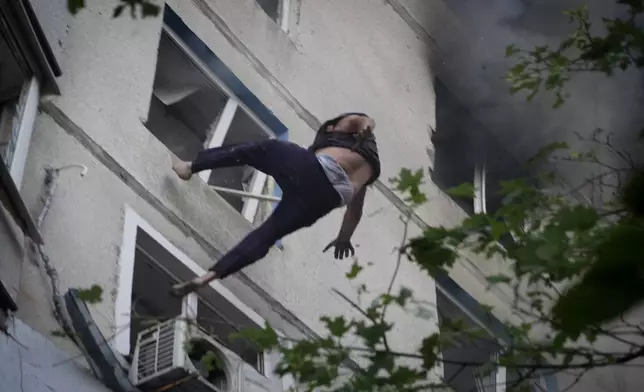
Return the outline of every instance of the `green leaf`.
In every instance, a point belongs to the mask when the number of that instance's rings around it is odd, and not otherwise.
[[[210,350],[209,349],[199,360],[204,364],[207,371],[211,372],[222,369],[225,369],[224,365],[221,360],[217,354]]]
[[[262,350],[270,351],[279,345],[279,337],[276,331],[267,323],[263,329],[257,328],[247,328],[239,332],[230,334],[229,339],[234,340],[246,339],[251,341],[258,345]]]
[[[410,240],[407,246],[411,251],[412,260],[432,276],[436,276],[437,274],[446,272],[445,268],[452,266],[456,260],[458,255],[457,251],[445,243],[448,240],[461,241],[465,238],[460,233],[441,228],[430,228],[425,231],[423,235]]]
[[[159,6],[148,1],[143,1],[141,6],[142,8],[142,17],[144,18],[150,16],[156,16],[158,15],[160,11],[160,7]]]
[[[619,199],[625,209],[635,217],[644,218],[644,169],[636,169],[631,172],[619,192]]]
[[[520,52],[516,47],[515,44],[511,44],[506,47],[505,53],[505,57],[511,57]]]
[[[564,142],[554,142],[547,145],[543,147],[532,157],[527,161],[527,165],[531,165],[545,158],[549,158],[553,153],[559,150],[565,149],[569,149],[569,145]]]
[[[563,95],[559,92],[557,92],[555,96],[556,96],[555,102],[554,103],[552,107],[554,109],[556,109],[563,105],[565,101],[564,102]]]
[[[362,338],[365,345],[370,348],[375,348],[378,344],[382,342],[386,336],[386,335],[391,329],[393,325],[385,322],[380,322],[367,324],[363,322],[355,322],[355,331],[356,335]]]
[[[462,225],[464,229],[477,231],[489,227],[489,221],[490,217],[485,214],[472,214],[463,221]]]
[[[515,78],[522,74],[525,70],[527,66],[527,64],[525,63],[520,63],[518,64],[517,64],[513,67],[509,71],[512,78]]]
[[[394,300],[403,308],[412,297],[413,293],[409,288],[403,287],[402,287],[396,299]]]
[[[433,369],[436,364],[438,358],[438,354],[440,350],[440,336],[437,332],[423,339],[419,352],[423,358],[423,368],[427,370]]]
[[[55,337],[66,338],[68,337],[65,331],[61,329],[58,329],[50,331],[51,336]]]
[[[97,284],[93,284],[89,289],[78,289],[77,294],[80,300],[92,304],[100,303],[102,300],[103,288]]]
[[[493,307],[489,305],[485,304],[480,304],[481,308],[487,313],[491,314],[493,311]]]
[[[550,261],[557,255],[558,251],[556,245],[549,243],[545,243],[537,248],[536,250],[536,254],[538,258],[542,260],[547,262]]]
[[[426,195],[422,192],[420,188],[423,183],[424,173],[423,169],[419,169],[413,172],[409,169],[403,168],[399,173],[398,177],[391,178],[390,181],[395,186],[397,191],[403,194],[404,201],[415,206],[421,205],[427,201]]]
[[[563,230],[568,231],[587,231],[594,227],[599,222],[599,216],[596,210],[590,206],[581,204],[569,207],[569,206],[559,209],[555,215],[553,220],[555,224]]]
[[[347,322],[343,316],[340,316],[332,318],[324,316],[319,319],[325,323],[327,328],[332,335],[336,337],[342,337],[351,329],[351,325]]]
[[[354,261],[351,266],[351,270],[347,273],[344,275],[350,280],[352,280],[356,278],[363,269],[363,267],[359,265],[357,261]]]
[[[569,288],[557,301],[552,309],[553,325],[564,334],[573,338],[606,322],[613,320],[626,312],[644,299],[644,278],[641,255],[644,254],[644,228],[626,223],[620,223],[608,229],[600,235],[596,243],[590,245],[589,254],[595,261],[579,282]]]
[[[473,184],[469,183],[463,183],[456,187],[451,188],[446,191],[447,194],[454,197],[461,197],[470,199],[474,199],[475,188]]]
[[[509,283],[511,282],[511,278],[509,276],[501,274],[497,274],[499,275],[493,275],[489,276],[486,278],[488,282],[488,283],[493,284],[505,283]]]
[[[122,14],[125,9],[125,5],[122,4],[115,7],[113,13],[113,18],[118,18]]]
[[[81,9],[85,8],[85,0],[68,0],[67,2],[67,6],[69,11],[72,15],[76,15]]]
[[[494,239],[494,240],[499,241],[503,235],[504,235],[508,232],[506,224],[502,221],[490,220],[491,232]]]

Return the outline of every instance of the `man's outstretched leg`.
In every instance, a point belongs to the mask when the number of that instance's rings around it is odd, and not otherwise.
[[[298,155],[302,156],[302,149],[290,143],[273,139],[263,141],[235,144],[206,149],[199,152],[195,160],[191,162],[181,161],[175,162],[172,167],[178,177],[184,180],[189,180],[193,174],[208,170],[214,170],[220,168],[248,165],[273,177],[278,181],[293,178],[291,166],[285,163],[285,157],[298,160]]]
[[[200,288],[209,285],[213,280],[217,279],[216,273],[213,271],[209,271],[203,275],[192,280],[174,285],[171,290],[172,294],[177,297],[182,297],[190,293],[195,291]]]
[[[236,246],[226,254],[205,274],[190,281],[178,284],[172,287],[172,294],[178,297],[182,297],[202,287],[206,286],[216,279],[222,279],[237,272],[264,257],[275,242],[285,236],[317,220],[319,216],[299,203],[283,199],[269,218],[261,225],[250,233]]]
[[[192,162],[179,161],[174,163],[172,167],[173,171],[177,174],[177,176],[183,180],[188,180],[192,177],[193,173],[191,168],[192,166]]]

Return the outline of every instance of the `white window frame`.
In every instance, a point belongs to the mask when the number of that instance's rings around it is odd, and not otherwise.
[[[487,166],[484,164],[476,164],[474,171],[474,178],[473,182],[474,188],[474,194],[473,205],[475,214],[487,214],[487,208],[486,204],[487,196],[486,192],[487,186]],[[510,234],[514,240],[518,240],[517,234],[513,231],[509,231]],[[525,221],[524,224],[524,230],[528,230],[530,226],[529,222]]]
[[[496,392],[505,392],[507,388],[507,374],[506,367],[502,366],[499,366],[496,370]]]
[[[486,204],[486,166],[483,162],[483,164],[476,164],[474,170],[474,195],[473,204],[475,214],[483,214],[487,213]]]
[[[279,25],[282,31],[288,34],[289,28],[290,17],[291,5],[291,0],[279,0],[279,6],[278,4],[279,10],[278,15],[279,21]]]
[[[17,188],[20,189],[22,182],[28,154],[29,147],[33,133],[40,97],[40,83],[36,77],[32,75],[31,79],[24,83],[16,107],[16,116],[18,123],[12,125],[10,146],[12,147],[10,153],[8,165],[10,174]]]
[[[238,98],[203,62],[168,25],[164,23],[163,30],[197,68],[212,83],[219,88],[222,93],[228,97],[227,101],[217,120],[212,134],[204,147],[209,148],[219,147],[223,144],[237,111],[241,110],[255,122],[269,138],[276,138],[275,134],[246,106]],[[244,203],[242,214],[249,222],[253,223],[258,211],[260,199],[266,199],[262,192],[266,185],[268,176],[261,172],[255,171],[248,190],[243,192],[232,190],[228,192],[226,188],[216,187],[217,191],[241,195]],[[199,177],[207,183],[210,176],[211,170],[199,173]]]
[[[137,231],[141,229],[159,244],[177,260],[198,276],[205,274],[206,270],[200,266],[186,255],[149,224],[130,206],[125,205],[125,214],[122,243],[120,248],[118,288],[114,308],[114,339],[112,344],[114,349],[123,355],[128,355],[130,351],[131,296],[132,295]],[[245,304],[229,290],[218,281],[210,282],[210,287],[261,328],[268,325],[265,319]],[[182,308],[182,314],[186,316],[194,315],[196,311],[198,295],[194,294],[185,297]],[[262,352],[260,360],[264,365],[261,374],[265,376],[269,376],[274,364],[270,363],[268,353]],[[280,337],[284,336],[281,332],[277,331]]]
[[[492,387],[494,388],[493,392],[505,392],[507,388],[507,381],[506,377],[507,373],[505,366],[496,365],[490,372],[491,374],[483,376],[475,374],[474,375],[476,385],[479,392],[484,392],[489,391]],[[497,352],[490,357],[490,362],[494,363],[498,363],[499,353]],[[487,385],[486,382],[493,382],[493,385]]]

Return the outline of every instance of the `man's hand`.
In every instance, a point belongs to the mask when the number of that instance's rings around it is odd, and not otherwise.
[[[346,257],[352,256],[356,253],[350,241],[345,240],[336,239],[332,241],[324,248],[323,253],[332,247],[335,247],[334,254],[335,259],[339,259],[341,260]]]

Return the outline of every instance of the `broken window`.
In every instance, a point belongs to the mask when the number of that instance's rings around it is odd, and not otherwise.
[[[456,392],[485,392],[496,389],[497,383],[496,375],[502,370],[494,366],[494,360],[496,355],[502,347],[497,342],[491,335],[483,337],[465,336],[468,334],[460,334],[464,335],[444,345],[441,349],[441,354],[444,360],[443,367],[444,382]],[[481,327],[473,320],[454,302],[441,292],[437,290],[437,309],[439,325],[442,333],[449,334],[455,331],[456,326],[464,324],[467,328],[480,329]],[[477,362],[488,365],[485,372],[471,366],[463,366],[459,363]],[[505,380],[497,380],[501,383],[505,384]]]
[[[24,37],[18,35],[13,27],[15,22],[11,12],[5,12],[4,8],[0,12],[0,164],[0,203],[9,211],[23,231],[34,240],[41,244],[42,238],[19,193],[35,118],[40,94],[39,84],[33,72],[33,64],[27,62],[25,53]],[[3,1],[0,8],[5,6]]]
[[[0,140],[0,154],[9,168],[11,165],[11,160],[13,145],[12,136],[16,127],[17,107],[23,85],[27,80],[23,67],[20,63],[16,55],[16,49],[12,43],[9,36],[3,32],[0,32]]]
[[[437,290],[436,304],[439,327],[442,334],[458,336],[441,344],[441,356],[443,360],[443,382],[456,392],[504,392],[508,390],[522,390],[534,392],[545,392],[549,389],[544,387],[546,380],[541,372],[509,368],[500,365],[500,356],[505,348],[497,338],[490,333],[486,333],[482,323],[474,319],[455,302],[442,292]],[[465,329],[472,333],[462,333]]]
[[[14,160],[19,133],[28,91],[30,76],[27,65],[22,62],[19,50],[15,41],[8,31],[0,30],[0,155],[9,169],[13,172]]]
[[[280,7],[282,1],[288,1],[286,0],[255,0],[258,4],[273,21],[278,22],[281,12]]]
[[[166,321],[184,314],[183,301],[169,294],[171,287],[179,281],[193,278],[194,276],[187,267],[147,233],[139,228],[136,235],[133,276],[132,280],[130,322],[130,356],[134,353],[138,334],[158,322]],[[238,332],[245,328],[258,327],[230,302],[209,286],[199,290],[196,309],[196,323],[202,330],[238,355],[241,359],[264,375],[264,354],[259,347],[243,339],[230,339],[231,334]]]
[[[161,37],[157,64],[148,120],[146,125],[151,132],[182,160],[193,160],[202,149],[245,142],[265,140],[275,136],[250,112],[246,109],[221,81],[207,69],[185,44],[175,37],[171,31],[164,30]],[[256,198],[239,196],[239,191],[248,193],[259,194],[266,188],[267,176],[249,167],[233,167],[199,173],[200,177],[211,185],[219,187],[220,193],[225,200],[251,222],[256,220],[259,202]],[[225,187],[234,193],[220,189]]]

